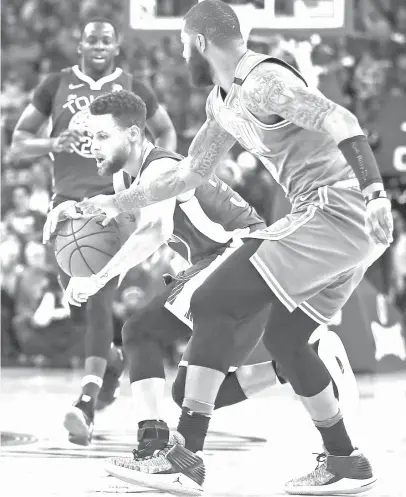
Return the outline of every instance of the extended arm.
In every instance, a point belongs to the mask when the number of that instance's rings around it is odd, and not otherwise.
[[[305,129],[323,133],[328,133],[334,140],[354,172],[359,182],[361,190],[367,202],[366,223],[367,229],[375,241],[386,244],[392,241],[393,222],[390,211],[390,204],[387,200],[378,166],[367,140],[355,116],[347,110],[323,96],[319,91],[307,88],[299,78],[287,69],[272,63],[264,63],[259,65],[250,73],[243,85],[243,104],[259,119],[265,119],[272,115],[278,115]]]
[[[125,272],[143,262],[154,253],[169,239],[173,231],[173,215],[176,199],[170,199],[149,207],[140,211],[140,217],[138,227],[127,240],[121,248],[103,269],[94,277],[98,286],[102,287],[109,281],[116,276]]]
[[[71,278],[65,293],[70,304],[79,306],[88,299],[88,297],[95,294],[115,276],[126,273],[130,269],[144,261],[169,239],[173,231],[173,220],[176,198],[172,198],[140,210],[138,224],[136,229],[121,248],[101,271],[90,278],[82,277]],[[153,164],[141,176],[141,182],[150,182],[157,174],[161,167],[156,168]],[[172,159],[162,159],[155,162],[161,166],[168,162],[176,162]]]
[[[209,110],[206,121],[195,137],[189,149],[188,157],[181,161],[161,169],[160,174],[151,180],[137,186],[133,185],[128,190],[116,194],[113,198],[115,208],[121,213],[131,209],[144,207],[178,195],[204,184],[210,177],[220,161],[235,143],[235,139],[218,124]]]
[[[278,115],[305,129],[329,134],[337,144],[353,169],[365,194],[376,188],[376,182],[379,189],[383,190],[381,178],[374,158],[357,118],[351,112],[330,100],[317,90],[307,88],[299,78],[287,69],[272,63],[264,63],[257,66],[247,78],[243,86],[243,101],[248,110],[261,120],[272,115]],[[358,137],[357,145],[345,141]],[[368,165],[364,163],[369,161],[369,170],[367,170]]]

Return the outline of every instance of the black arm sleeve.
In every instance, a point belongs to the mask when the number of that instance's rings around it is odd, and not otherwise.
[[[132,91],[143,100],[146,105],[147,109],[147,113],[146,117],[148,119],[154,115],[158,107],[158,102],[157,97],[154,91],[148,86],[134,79],[133,78],[132,87]]]
[[[36,88],[33,95],[32,103],[37,110],[43,114],[47,116],[51,116],[53,101],[59,86],[61,79],[61,72],[49,74]]]

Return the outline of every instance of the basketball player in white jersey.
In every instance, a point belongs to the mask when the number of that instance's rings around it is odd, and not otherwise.
[[[180,273],[168,283],[165,289],[150,302],[146,308],[130,317],[123,326],[123,346],[129,366],[129,375],[139,429],[137,455],[145,457],[166,446],[169,438],[169,431],[162,408],[164,396],[165,378],[162,348],[180,338],[188,338],[193,330],[193,321],[189,304],[193,293],[203,282],[242,242],[239,237],[243,231],[252,232],[264,228],[264,224],[253,208],[228,186],[213,175],[210,181],[185,195],[162,202],[140,212],[137,228],[120,250],[98,274],[89,278],[72,278],[66,292],[71,305],[80,305],[118,275],[145,260],[166,242],[191,265],[188,269]],[[127,91],[121,91],[98,97],[91,105],[88,130],[92,137],[92,150],[98,162],[99,173],[104,176],[113,174],[117,187],[147,181],[155,169],[182,160],[182,155],[154,146],[145,137],[145,105],[139,97]],[[233,367],[223,383],[216,400],[216,408],[238,403],[258,392],[277,383],[276,367],[261,341],[254,352],[256,364]],[[333,374],[340,398],[356,400],[357,392],[355,380],[341,341],[335,333],[324,330],[320,335],[316,350],[328,368],[334,371],[334,364],[345,364],[346,374]],[[188,354],[186,350],[172,389],[175,402],[182,406]],[[114,458],[106,462],[106,468],[111,474],[131,480],[132,469],[122,467],[123,458]],[[263,328],[268,312],[263,312],[245,325],[248,331],[252,327]],[[90,429],[89,420],[82,416],[82,427],[84,434]],[[280,381],[285,381],[278,370]]]
[[[166,168],[147,185],[135,186],[112,197],[100,196],[78,204],[86,212],[113,215],[126,210],[146,206],[183,193],[208,181],[220,160],[236,141],[260,159],[284,190],[292,205],[291,213],[266,229],[249,235],[250,239],[222,264],[193,295],[191,307],[194,317],[193,351],[189,355],[184,402],[177,431],[185,438],[185,447],[178,443],[149,459],[137,461],[139,477],[153,488],[164,488],[165,478],[172,491],[179,474],[183,480],[177,491],[183,494],[188,483],[201,492],[205,474],[204,463],[196,453],[202,450],[217,394],[231,363],[234,345],[247,341],[246,356],[250,353],[251,337],[241,333],[238,324],[272,304],[263,339],[265,345],[281,367],[312,419],[322,438],[325,451],[316,470],[305,476],[288,482],[285,490],[290,493],[311,495],[357,493],[368,490],[376,481],[369,461],[353,444],[347,432],[328,371],[308,344],[309,337],[319,325],[327,323],[344,304],[363,277],[367,267],[392,241],[393,224],[390,206],[374,156],[355,116],[308,86],[305,78],[283,61],[247,50],[241,35],[238,19],[231,7],[219,0],[203,0],[185,15],[182,36],[184,55],[196,84],[216,83],[207,100],[207,120],[193,141],[187,158],[172,168]]]

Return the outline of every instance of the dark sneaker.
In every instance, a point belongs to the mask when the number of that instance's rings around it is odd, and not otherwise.
[[[68,438],[70,442],[80,445],[87,445],[91,442],[94,424],[94,406],[92,398],[90,396],[82,394],[65,415],[64,423],[64,427],[68,430],[69,434]]]
[[[373,474],[371,465],[367,458],[357,449],[349,456],[335,456],[324,453],[318,455],[317,459],[318,464],[315,470],[304,476],[291,480],[285,485],[285,489],[288,494],[297,495],[337,495],[356,494],[365,492],[371,488],[375,483],[377,479]]]

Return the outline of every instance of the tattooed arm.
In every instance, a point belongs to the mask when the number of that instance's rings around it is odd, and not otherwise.
[[[249,75],[242,86],[243,102],[248,110],[260,120],[266,124],[270,116],[277,115],[303,128],[319,132],[329,133],[337,144],[346,139],[363,133],[356,117],[349,111],[325,97],[316,89],[306,87],[302,81],[292,72],[287,68],[268,62],[264,62],[256,67]]]
[[[236,140],[218,124],[214,117],[208,104],[206,106],[207,120],[198,132],[189,149],[188,156],[180,162],[168,161],[168,165],[159,169],[154,177],[143,184],[133,185],[128,189],[113,196],[98,196],[80,203],[80,207],[85,210],[90,206],[103,210],[104,206],[108,203],[116,213],[123,212],[136,208],[141,208],[171,198],[204,184],[210,177],[221,160],[234,144]],[[100,203],[96,202],[99,197],[103,197]]]

